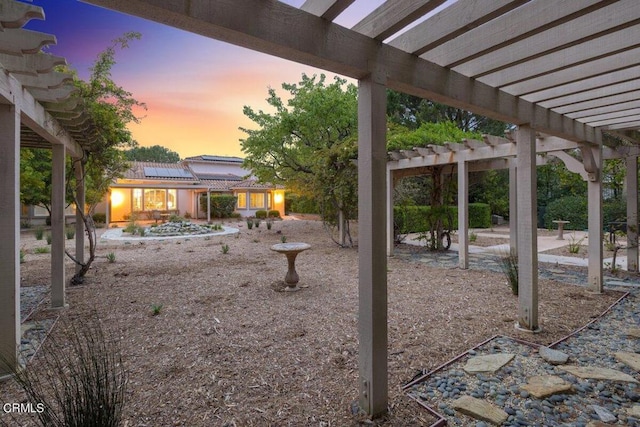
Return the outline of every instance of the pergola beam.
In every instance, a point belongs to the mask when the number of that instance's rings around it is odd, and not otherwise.
[[[306,0],[300,9],[327,20],[333,20],[343,12],[346,8],[352,4],[354,0]]]
[[[387,0],[380,6],[363,19],[351,29],[372,38],[379,40],[383,40],[391,36],[406,26],[422,16],[430,12],[445,2],[445,0],[397,0],[391,1]]]
[[[429,62],[403,51],[283,3],[258,0],[218,0],[213,3],[206,0],[194,0],[176,3],[170,0],[87,0],[88,2],[166,24],[192,32],[358,79],[366,76],[379,64],[385,63],[389,88],[475,112],[495,119],[517,124],[536,122],[538,130],[577,141],[595,142],[594,129],[491,87],[458,73]]]

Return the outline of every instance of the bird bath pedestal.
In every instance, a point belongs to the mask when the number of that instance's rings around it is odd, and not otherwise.
[[[284,254],[287,258],[288,264],[288,270],[286,275],[284,281],[287,286],[284,290],[287,291],[296,291],[300,289],[297,285],[299,281],[299,277],[295,269],[295,259],[299,253],[310,248],[309,244],[298,242],[293,242],[291,243],[284,243],[276,244],[271,247],[271,250]]]

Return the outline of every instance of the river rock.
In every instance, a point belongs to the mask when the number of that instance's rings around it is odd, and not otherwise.
[[[541,346],[538,351],[539,355],[545,360],[549,363],[555,365],[560,365],[564,364],[568,361],[569,355],[561,351],[552,349],[544,346]]]

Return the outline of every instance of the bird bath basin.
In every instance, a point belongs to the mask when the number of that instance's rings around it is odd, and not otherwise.
[[[274,244],[271,248],[271,250],[284,254],[286,256],[288,263],[288,269],[284,281],[286,285],[285,291],[296,291],[300,289],[297,285],[299,281],[299,277],[295,269],[295,262],[296,258],[299,253],[309,249],[311,247],[308,243],[294,242],[289,243],[284,243]]]

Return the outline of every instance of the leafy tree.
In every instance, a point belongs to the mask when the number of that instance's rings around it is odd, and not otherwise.
[[[45,208],[50,214],[51,210],[50,202],[51,196],[51,163],[52,161],[51,150],[23,148],[20,154],[20,200],[22,204],[27,205],[39,206]]]
[[[283,83],[282,87],[288,94],[288,101],[284,102],[274,89],[269,89],[268,104],[276,111],[272,113],[257,111],[248,106],[244,106],[244,114],[257,125],[257,129],[240,128],[249,136],[241,141],[242,150],[246,155],[244,165],[252,170],[261,181],[282,184],[299,194],[313,198],[318,203],[325,225],[335,225],[341,212],[346,219],[356,218],[357,204],[357,172],[354,160],[357,155],[357,88],[353,85],[347,85],[345,80],[337,78],[330,84],[325,84],[325,75],[309,77],[303,73],[300,83],[294,84]]]
[[[138,123],[139,119],[133,112],[134,107],[147,108],[144,104],[133,98],[132,94],[116,84],[111,77],[111,70],[115,63],[116,48],[124,49],[128,47],[130,41],[141,38],[140,33],[130,32],[113,41],[112,45],[99,54],[91,70],[89,81],[83,81],[75,77],[74,83],[78,89],[78,95],[84,107],[84,113],[89,116],[92,126],[84,136],[93,143],[85,152],[83,158],[75,161],[67,179],[69,197],[78,205],[78,189],[85,185],[86,211],[78,211],[86,227],[89,243],[89,257],[86,261],[77,259],[67,253],[81,268],[72,279],[72,283],[81,283],[94,260],[97,241],[92,216],[96,206],[104,197],[113,181],[122,176],[129,166],[121,149],[136,146],[128,127],[128,123]],[[79,171],[80,179],[75,178],[75,171]]]
[[[144,161],[149,162],[172,163],[176,163],[180,161],[180,156],[178,153],[160,145],[155,145],[148,147],[134,147],[124,151],[125,158],[130,161]]]

